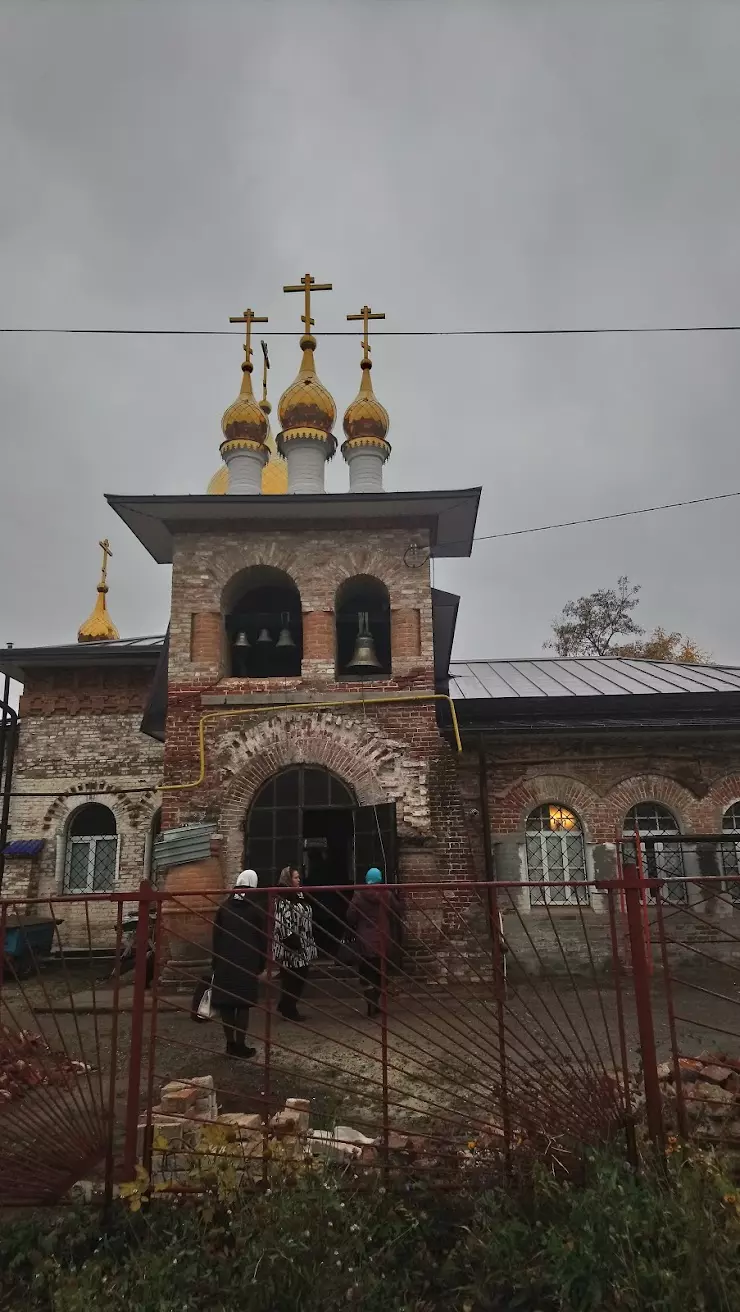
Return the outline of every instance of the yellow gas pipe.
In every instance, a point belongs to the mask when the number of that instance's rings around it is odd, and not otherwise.
[[[394,705],[415,702],[445,701],[449,705],[457,750],[459,754],[463,750],[456,711],[452,698],[447,694],[402,694],[368,699],[362,698],[302,703],[283,703],[275,706],[265,705],[204,713],[200,718],[198,729],[200,772],[197,780],[171,785],[162,785],[161,792],[197,788],[204,782],[206,770],[205,743],[205,726],[207,721],[223,718],[258,714],[263,715],[278,712],[332,709],[354,706]]]

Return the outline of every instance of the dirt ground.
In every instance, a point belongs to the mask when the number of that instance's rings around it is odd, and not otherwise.
[[[500,1018],[489,988],[420,980],[402,990],[391,986],[387,1026],[367,1018],[360,998],[349,982],[317,974],[305,996],[306,1023],[295,1024],[268,1013],[266,994],[250,1017],[250,1040],[258,1050],[250,1061],[226,1057],[220,1023],[193,1024],[188,994],[166,994],[144,1015],[139,1103],[158,1102],[161,1087],[170,1080],[212,1074],[222,1110],[256,1110],[290,1096],[311,1098],[313,1125],[326,1129],[338,1121],[374,1134],[380,1130],[384,1097],[390,1125],[399,1129],[441,1122],[460,1134],[471,1132],[497,1110],[501,1076],[499,1029],[502,1024],[511,1097],[529,1097],[537,1083],[545,1100],[566,1069],[587,1078],[620,1065],[619,996],[611,980],[596,987],[593,978],[575,988],[564,980],[531,981],[511,987]],[[41,979],[3,985],[2,1023],[40,1031],[52,1049],[69,1053],[94,1069],[80,1078],[94,1100],[107,1107],[113,1060],[117,1143],[121,1136],[129,1083],[132,1030],[130,983],[122,987],[117,1025],[112,1015],[110,981],[92,971],[64,971],[48,965]],[[715,1048],[740,1057],[740,970],[716,964],[707,970],[685,969],[672,987],[679,1047],[684,1056]],[[653,977],[653,1014],[658,1060],[671,1055],[668,1010],[663,979]],[[638,1029],[630,979],[620,983],[629,1066],[639,1065]]]

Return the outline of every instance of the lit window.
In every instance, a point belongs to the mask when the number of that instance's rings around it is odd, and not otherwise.
[[[526,822],[526,849],[529,880],[542,886],[530,888],[530,904],[566,904],[588,900],[588,890],[577,886],[586,880],[585,849],[579,821],[573,812],[559,804],[544,804],[531,813]]]

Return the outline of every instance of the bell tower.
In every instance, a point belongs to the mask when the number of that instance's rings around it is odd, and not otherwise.
[[[430,560],[470,554],[480,490],[384,492],[383,472],[390,455],[389,414],[373,392],[369,324],[385,316],[366,305],[346,318],[362,326],[361,387],[344,412],[342,454],[349,468],[349,490],[325,492],[325,464],[336,452],[336,404],[316,373],[312,296],[332,288],[308,275],[283,290],[303,294],[300,371],[279,397],[276,450],[270,448],[266,345],[262,404],[253,397],[252,384],[252,325],[267,322],[250,308],[232,320],[245,328],[241,390],[222,420],[223,494],[109,497],[109,501],[157,562],[172,564],[171,617],[160,687],[166,687],[164,821],[164,829],[207,819],[217,823],[224,840],[225,878],[241,867],[247,848],[258,871],[270,882],[276,860],[302,860],[326,836],[353,852],[393,866],[390,877],[415,879],[438,873],[453,845],[445,836],[441,798],[450,750],[447,675],[457,599],[432,589]],[[268,845],[265,812],[290,805],[295,835],[275,819]],[[334,793],[358,808],[355,819],[330,824]],[[280,491],[264,486],[270,468],[283,469]]]

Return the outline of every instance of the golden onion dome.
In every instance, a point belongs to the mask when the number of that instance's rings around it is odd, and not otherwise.
[[[317,343],[313,335],[305,334],[301,339],[303,354],[301,366],[297,377],[282,394],[278,406],[278,414],[282,430],[278,436],[278,448],[283,455],[285,443],[300,438],[305,438],[329,442],[331,455],[336,448],[336,439],[331,431],[337,416],[335,403],[330,393],[319,380],[316,373],[314,355]]]
[[[370,372],[373,364],[368,358],[361,362],[362,376],[360,390],[345,412],[343,426],[346,439],[354,445],[380,445],[390,450],[390,444],[386,441],[390,423],[388,412],[375,396],[372,385]]]
[[[264,445],[267,436],[268,426],[267,417],[253,395],[251,379],[252,365],[248,359],[242,366],[243,376],[239,396],[224,412],[221,425],[224,438],[221,449],[228,443],[240,445],[244,443]]]
[[[108,540],[106,539],[99,544],[103,550],[103,563],[100,581],[97,587],[97,597],[95,605],[89,617],[80,627],[78,631],[78,642],[113,640],[120,638],[119,632],[113,623],[107,610],[106,597],[108,592],[107,579],[107,561],[111,553]]]

